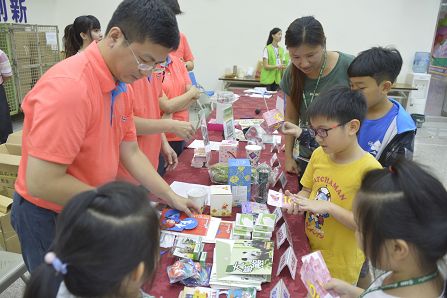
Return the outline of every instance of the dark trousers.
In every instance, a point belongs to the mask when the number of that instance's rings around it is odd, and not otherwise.
[[[169,144],[173,149],[176,153],[178,158],[183,151],[185,146],[185,141],[169,141]],[[157,171],[158,172],[160,176],[162,176],[166,173],[165,162],[164,158],[160,153],[159,158],[159,163]]]
[[[21,246],[22,254],[25,264],[29,272],[31,272],[39,266],[43,261],[45,255],[54,239],[57,213],[50,210],[39,207],[29,202],[17,193],[14,193],[13,202],[11,213],[11,224],[18,235]]]
[[[5,91],[3,84],[0,84],[0,144],[5,143],[7,139],[7,138],[13,131],[12,126],[12,122],[11,120],[9,107]]]
[[[279,85],[275,83],[271,83],[273,84],[266,85],[267,90],[270,91],[277,91],[279,87]]]

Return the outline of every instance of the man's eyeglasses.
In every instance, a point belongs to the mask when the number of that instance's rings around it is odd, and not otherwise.
[[[124,34],[123,35],[128,47],[132,53],[135,59],[138,66],[139,71],[143,73],[148,74],[155,68],[155,65],[149,65],[144,63],[140,63],[140,62],[132,49],[123,31],[120,31]]]
[[[317,135],[322,138],[326,138],[328,136],[328,132],[331,130],[344,125],[348,123],[349,121],[335,125],[332,127],[325,129],[327,128],[321,128],[315,129],[309,126],[308,129],[309,133],[313,139],[314,138],[317,136]]]

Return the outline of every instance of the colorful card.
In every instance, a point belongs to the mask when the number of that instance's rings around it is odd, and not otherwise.
[[[231,187],[233,198],[233,206],[241,206],[242,203],[248,201],[251,197],[251,165],[249,159],[229,159],[228,162],[229,169],[228,170],[228,183]]]
[[[233,226],[234,223],[231,221],[221,221],[218,230],[216,234],[216,239],[231,239],[232,232]]]
[[[303,264],[300,271],[301,279],[303,283],[307,289],[311,297],[322,297],[326,298],[339,297],[333,293],[326,291],[323,286],[325,284],[331,280],[331,276],[329,271],[322,256],[320,250],[309,254],[302,257],[302,262]]]
[[[287,196],[280,192],[279,192],[273,190],[269,190],[267,204],[273,206],[283,208],[290,208],[292,203],[293,205],[293,201],[292,197]]]
[[[174,209],[165,208],[162,212],[160,219],[162,229],[168,231],[177,232],[187,234],[202,236],[206,236],[209,228],[209,224],[211,220],[211,216],[203,214],[195,214],[191,219],[184,213]]]

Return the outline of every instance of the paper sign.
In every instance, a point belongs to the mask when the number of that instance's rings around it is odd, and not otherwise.
[[[284,172],[280,172],[282,173],[279,175],[279,179],[281,186],[282,189],[285,189],[286,186],[288,181],[287,182],[287,178]]]
[[[206,118],[202,115],[199,120],[201,124],[200,123],[201,128],[202,136],[205,149],[206,159],[206,164],[209,165],[211,160],[211,153],[212,149],[209,138],[207,125],[206,120]]]
[[[294,248],[290,246],[284,253],[280,258],[280,262],[278,267],[277,276],[280,274],[283,269],[287,266],[291,275],[292,279],[296,280],[295,279],[297,268],[297,258],[293,249]]]
[[[277,207],[273,210],[275,211],[272,213],[276,215],[275,224],[275,225],[283,218],[283,214],[281,208]]]
[[[289,292],[283,280],[284,279],[280,279],[273,289],[271,290],[270,294],[270,298],[289,298],[291,297]]]
[[[284,116],[285,114],[285,102],[283,97],[281,97],[278,93],[276,101],[276,109],[282,113]]]
[[[276,235],[277,249],[279,249],[285,241],[286,239],[289,243],[289,245],[293,247],[292,240],[289,228],[287,222],[284,222],[278,230],[277,229]]]
[[[287,238],[287,230],[286,223],[285,223],[277,230],[276,235],[276,245],[278,250],[284,242]]]
[[[219,101],[216,105],[216,123],[219,124],[223,124],[224,122],[224,110],[230,106],[232,106],[231,104],[225,103],[219,103]]]
[[[223,111],[223,120],[224,136],[225,140],[235,140],[235,129],[234,124],[233,109],[232,105],[227,106]]]

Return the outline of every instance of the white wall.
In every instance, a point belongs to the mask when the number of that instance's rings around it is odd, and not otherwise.
[[[353,54],[376,45],[392,45],[400,50],[404,60],[404,64],[398,81],[403,82],[411,70],[414,52],[419,51],[431,51],[440,0],[340,0],[336,1],[320,0],[279,0],[277,5],[271,5],[276,1],[256,0],[179,0],[182,9],[185,13],[178,18],[180,30],[186,34],[196,59],[196,76],[203,85],[210,89],[221,88],[217,78],[222,75],[226,67],[237,65],[244,67],[254,67],[261,54],[270,30],[274,27],[281,27],[284,33],[291,22],[296,18],[307,15],[314,15],[323,25],[327,38],[328,49],[337,50]],[[26,1],[29,7],[28,22],[32,23],[57,24],[62,38],[64,27],[78,16],[84,14],[92,14],[99,18],[104,30],[119,0],[78,0],[74,1],[60,0]]]

